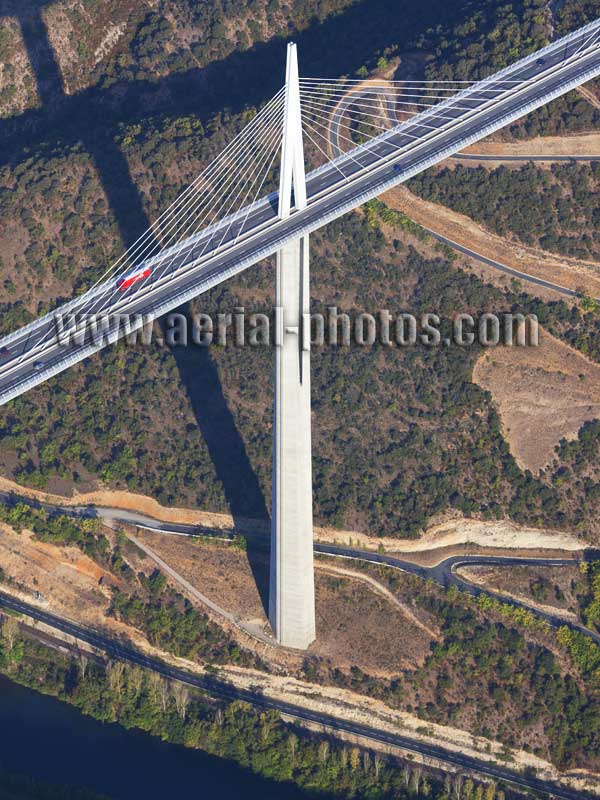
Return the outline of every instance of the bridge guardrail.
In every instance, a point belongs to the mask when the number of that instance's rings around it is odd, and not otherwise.
[[[543,93],[521,106],[498,117],[494,122],[484,126],[474,134],[468,135],[448,146],[434,149],[430,155],[417,161],[400,176],[396,175],[340,204],[334,211],[326,212],[318,221],[292,226],[285,236],[276,237],[270,244],[255,251],[226,268],[221,273],[178,294],[175,301],[172,297],[149,308],[148,315],[158,318],[176,306],[188,301],[278,251],[285,243],[310,233],[385,191],[436,164],[453,154],[505,126],[600,74],[600,53],[597,64],[554,89]],[[7,402],[102,349],[105,345],[90,344],[62,359],[59,364],[53,365],[15,384],[7,391],[0,393],[0,406]],[[138,329],[145,323],[137,324],[130,325],[130,333]],[[586,27],[600,27],[600,19]],[[574,36],[586,29],[579,29]],[[125,335],[124,331],[118,339]],[[539,57],[539,52],[533,56]]]

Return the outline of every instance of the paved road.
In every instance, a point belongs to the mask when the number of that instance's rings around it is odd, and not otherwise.
[[[462,254],[521,280],[550,289],[565,296],[574,297],[581,297],[581,293],[516,269],[483,255],[472,249],[468,248],[441,234],[424,226],[420,226],[434,239],[454,249]],[[373,93],[373,89],[366,88],[350,92],[336,104],[329,127],[330,145],[335,156],[341,155],[344,151],[342,140],[343,136],[342,132],[345,115],[356,99],[367,97]],[[567,162],[600,160],[600,157],[588,156],[569,156],[559,157],[533,156],[529,157],[517,156],[496,156],[463,154],[457,153],[451,157],[456,160],[475,161],[536,161],[540,162],[553,161],[563,161]],[[389,100],[387,106],[387,111],[390,124],[397,120],[396,113],[393,101]],[[388,99],[391,95],[385,95]]]
[[[571,566],[580,562],[583,558],[579,552],[570,557],[552,558],[490,556],[480,555],[450,556],[434,566],[425,566],[391,555],[326,543],[314,543],[315,553],[391,567],[416,576],[424,580],[432,580],[444,588],[454,586],[474,596],[486,595],[517,607],[525,608],[557,628],[565,625],[584,634],[600,645],[600,635],[580,624],[566,620],[560,616],[544,612],[523,601],[518,601],[486,588],[472,584],[456,573],[456,569],[461,566],[523,566],[552,567]],[[213,536],[223,539],[223,532],[218,530],[213,531],[186,524],[165,523],[141,513],[114,508],[97,506],[56,506],[38,503],[25,498],[0,492],[0,503],[13,504],[18,500],[34,506],[41,506],[52,513],[58,513],[77,518],[97,518],[109,523],[113,522],[130,524],[141,529],[173,535],[190,536]],[[583,559],[597,559],[600,555],[597,551],[587,550]]]
[[[523,601],[517,601],[485,588],[472,584],[457,574],[456,569],[461,566],[540,566],[552,567],[571,566],[583,560],[579,552],[570,558],[565,557],[557,558],[515,557],[473,555],[448,557],[435,566],[422,566],[394,556],[326,543],[314,543],[315,553],[388,566],[427,580],[432,580],[445,588],[454,586],[474,596],[487,595],[512,605],[525,608],[557,628],[565,625],[586,635],[600,645],[600,635],[582,625],[566,620],[560,616],[543,612]],[[75,509],[64,506],[62,513],[90,516],[134,525],[142,529],[177,535],[206,535],[206,531],[192,525],[164,523],[146,515],[114,508],[98,507],[82,507]],[[585,559],[598,558],[598,552],[588,550]]]
[[[118,303],[111,305],[111,312],[160,316],[277,251],[286,242],[317,229],[350,210],[450,156],[571,89],[600,74],[600,47],[586,49],[591,35],[600,32],[600,20],[521,61],[483,82],[394,128],[367,146],[358,148],[307,175],[308,208],[293,213],[288,220],[277,220],[276,211],[277,197],[266,198],[248,209],[247,215],[228,220],[187,241],[183,248],[166,251],[153,261],[151,277],[118,295]],[[66,347],[58,341],[54,313],[0,340],[0,346],[9,347],[9,354],[0,367],[0,405],[87,357],[126,332],[123,327],[113,329],[114,336],[100,341],[86,341]],[[90,313],[101,310],[107,292],[115,290],[113,284],[102,286],[67,305],[71,312]],[[493,102],[483,100],[482,87],[499,80],[517,82],[509,92],[497,95]],[[428,126],[426,135],[420,125],[425,119]]]
[[[581,293],[516,269],[483,255],[472,249],[466,247],[443,235],[425,226],[421,226],[432,238],[448,246],[464,255],[494,268],[520,280],[550,289],[565,296],[572,297],[581,297]],[[455,154],[452,158],[457,160],[490,161],[524,161],[551,162],[562,161],[566,162],[583,161],[587,162],[600,160],[600,156],[566,156],[562,157],[530,156],[482,156],[462,154]],[[334,154],[339,156],[344,150],[341,143],[343,120],[345,114],[355,98],[370,95],[370,89],[365,89],[348,96],[347,100],[339,102],[335,110],[330,128],[331,144]],[[395,112],[390,108],[388,112],[391,119]]]
[[[426,227],[421,226],[429,235],[438,241],[449,246],[462,254],[494,268],[518,279],[524,281],[553,290],[565,296],[574,297],[581,297],[581,293],[563,286],[515,269],[481,254],[454,241]]]
[[[421,566],[393,556],[355,549],[319,543],[315,545],[315,552],[369,563],[385,565],[419,577],[425,580],[432,580],[445,588],[453,586],[474,596],[487,596],[501,601],[512,606],[526,609],[556,628],[566,626],[587,636],[600,645],[600,635],[582,625],[565,619],[558,615],[542,611],[524,601],[516,600],[481,586],[473,584],[456,573],[456,569],[462,566],[522,566],[553,567],[572,566],[581,562],[581,557],[564,558],[509,557],[473,555],[448,557],[435,566]]]
[[[384,742],[437,758],[465,769],[474,769],[494,777],[571,800],[584,797],[582,793],[562,789],[543,781],[514,774],[508,770],[497,768],[436,746],[424,745],[407,737],[384,732],[333,717],[312,712],[297,706],[267,699],[260,694],[241,690],[212,678],[195,676],[140,653],[127,644],[111,639],[101,632],[85,628],[32,605],[24,603],[0,592],[0,605],[23,612],[61,631],[72,635],[118,658],[134,662],[174,679],[180,680],[224,699],[242,699],[254,705],[275,710],[300,720],[318,722],[331,728],[368,737],[375,741]],[[570,566],[581,561],[581,556],[576,554],[571,558],[537,558],[470,555],[464,556],[452,556],[433,566],[422,566],[390,555],[322,543],[316,543],[315,553],[388,566],[427,580],[432,580],[444,587],[454,586],[474,596],[485,595],[499,599],[516,607],[524,607],[556,627],[566,625],[587,635],[600,645],[600,636],[586,628],[484,588],[471,583],[457,574],[456,570],[463,566]],[[175,535],[194,536],[212,533],[191,525],[164,523],[144,514],[115,508],[92,506],[57,506],[39,503],[7,493],[0,493],[0,502],[11,505],[18,500],[34,506],[41,506],[53,513],[59,513],[78,518],[100,518],[107,522],[123,522],[144,529]],[[589,551],[588,558],[598,558],[598,552]],[[222,537],[223,531],[214,531],[215,535]]]
[[[586,794],[528,775],[522,775],[514,771],[432,744],[424,743],[404,735],[391,733],[334,716],[310,710],[297,705],[269,698],[258,691],[251,691],[238,688],[222,679],[207,675],[200,676],[172,666],[156,658],[148,656],[126,643],[110,637],[98,631],[78,625],[68,620],[0,592],[0,606],[25,614],[55,629],[89,644],[115,658],[133,663],[162,675],[166,678],[182,682],[225,701],[242,700],[262,709],[271,709],[297,720],[325,726],[332,730],[365,737],[375,742],[379,742],[394,746],[451,764],[463,770],[474,771],[512,784],[547,793],[565,800],[582,800]]]
[[[458,160],[486,161],[495,162],[589,162],[600,161],[600,156],[585,155],[497,155],[455,154],[452,158]]]

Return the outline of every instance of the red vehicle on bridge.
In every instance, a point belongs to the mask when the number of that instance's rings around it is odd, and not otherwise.
[[[117,286],[120,291],[123,291],[138,282],[148,277],[151,273],[151,269],[147,266],[141,266],[127,273],[117,280]]]

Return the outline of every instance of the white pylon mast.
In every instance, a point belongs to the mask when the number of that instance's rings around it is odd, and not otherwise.
[[[310,352],[303,346],[303,324],[309,314],[309,237],[305,236],[285,245],[277,254],[276,277],[276,326],[273,467],[269,618],[275,638],[284,646],[305,649],[315,638],[315,604],[313,550],[310,378]],[[296,211],[307,207],[296,45],[288,44],[286,86],[279,198],[279,217],[284,218],[290,216],[293,194]]]
[[[304,156],[302,133],[301,108],[296,43],[289,43],[287,50],[286,83],[283,128],[282,149],[278,212],[281,219],[288,217],[291,209],[292,185],[294,193],[295,207],[299,210],[305,208],[307,203],[306,190]]]

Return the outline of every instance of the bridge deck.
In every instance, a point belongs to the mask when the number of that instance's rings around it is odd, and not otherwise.
[[[254,205],[153,259],[153,272],[147,280],[117,295],[109,310],[113,314],[161,316],[279,250],[285,243],[311,232],[356,207],[585,82],[600,74],[600,47],[583,47],[595,31],[600,31],[600,19],[554,43],[374,139],[369,144],[342,155],[307,176],[308,207],[284,220],[277,219],[277,196],[266,197]],[[103,309],[103,297],[114,290],[114,283],[99,287],[4,338],[0,345],[9,347],[10,355],[0,369],[0,405],[5,403],[101,349],[127,332],[124,326],[113,327],[111,336],[101,336],[102,341],[87,340],[64,345],[57,339],[56,313],[86,315]],[[500,81],[516,81],[509,90],[492,100],[486,100],[480,89]],[[418,124],[425,119],[431,128],[425,136]],[[167,266],[164,276],[156,266]],[[132,327],[141,325],[142,317]]]

